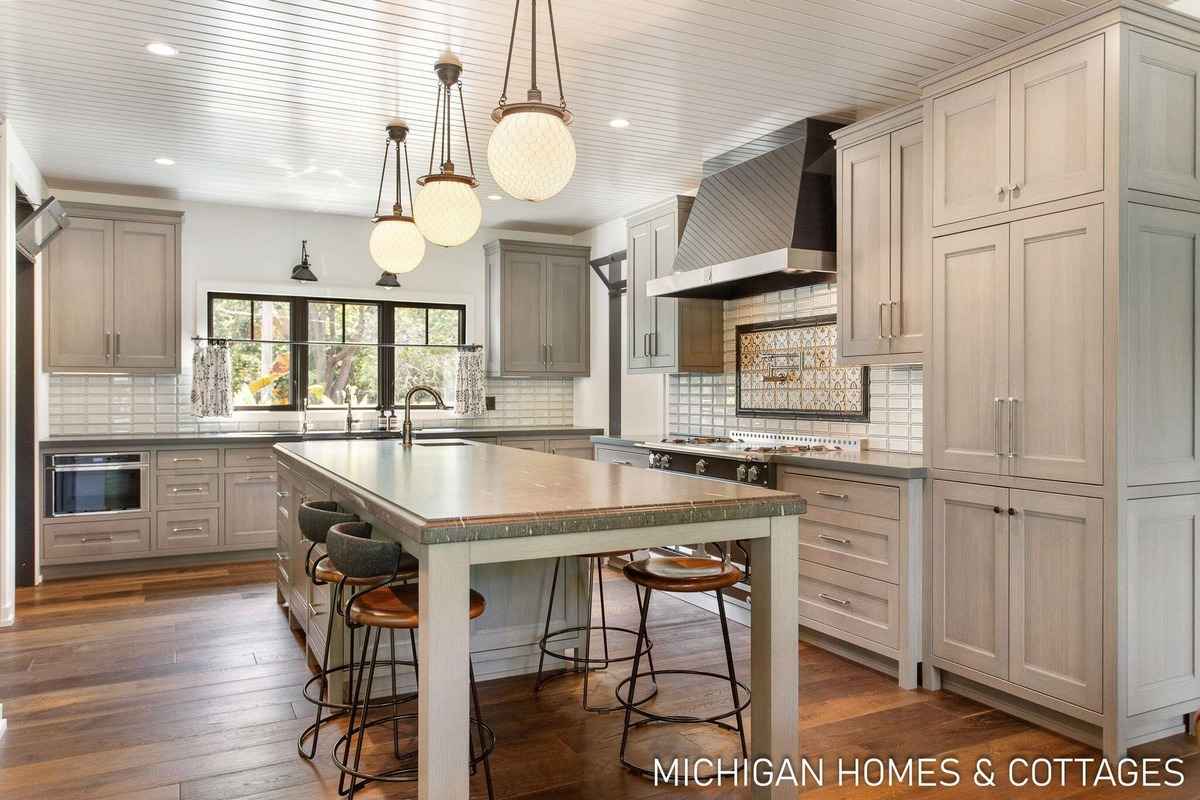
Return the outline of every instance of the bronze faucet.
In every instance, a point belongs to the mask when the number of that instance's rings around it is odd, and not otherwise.
[[[411,401],[414,394],[424,391],[430,394],[433,398],[437,409],[442,410],[448,409],[440,393],[434,388],[424,385],[415,385],[406,393],[404,403],[404,419],[402,427],[402,443],[405,448],[413,446],[413,430],[411,418]]]

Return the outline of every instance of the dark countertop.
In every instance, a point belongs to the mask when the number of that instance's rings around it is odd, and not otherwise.
[[[610,464],[479,443],[445,442],[405,448],[382,440],[279,443],[274,449],[281,461],[292,463],[299,470],[312,470],[389,511],[384,524],[423,544],[475,541],[803,514],[806,505],[800,496],[736,483],[709,482],[661,471],[633,470]]]
[[[316,431],[305,434],[287,431],[144,434],[80,435],[51,436],[40,441],[42,450],[61,450],[65,448],[104,446],[112,445],[122,447],[157,446],[226,445],[262,443],[364,439],[400,439],[400,431],[389,432],[366,430],[348,434],[343,431]],[[534,426],[530,427],[478,427],[472,428],[426,427],[414,431],[414,438],[421,439],[439,438],[517,436],[574,436],[585,437],[604,432],[599,428],[587,428],[568,426]]]
[[[924,478],[927,472],[923,456],[919,454],[886,451],[862,450],[837,452],[818,452],[806,454],[784,454],[771,456],[771,462],[783,467],[790,466],[838,471],[905,479]]]
[[[620,434],[616,435],[602,434],[590,436],[593,444],[606,445],[617,447],[640,447],[643,443],[657,441],[662,438],[662,434]]]

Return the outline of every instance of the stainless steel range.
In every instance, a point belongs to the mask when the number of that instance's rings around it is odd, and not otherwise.
[[[864,440],[857,437],[781,434],[768,434],[733,430],[728,437],[668,437],[658,442],[642,443],[649,449],[648,464],[650,468],[714,479],[747,483],[773,489],[776,484],[776,463],[773,457],[781,455],[861,449]]]

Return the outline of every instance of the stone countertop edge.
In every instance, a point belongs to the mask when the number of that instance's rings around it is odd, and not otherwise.
[[[806,513],[806,501],[798,495],[778,491],[776,496],[762,499],[651,507],[624,507],[612,509],[578,510],[563,515],[492,518],[469,521],[458,519],[425,520],[337,474],[331,472],[302,457],[283,449],[275,448],[279,457],[367,498],[386,512],[380,522],[388,529],[394,529],[405,538],[422,545],[431,545],[637,528],[800,515]]]
[[[923,463],[904,463],[911,461],[920,462],[921,456],[917,454],[896,452],[868,451],[871,455],[864,454],[864,458],[873,458],[877,460],[859,460],[842,455],[821,456],[817,455],[790,454],[773,456],[771,461],[779,467],[795,467],[905,479],[919,479],[927,477],[928,469]],[[894,459],[894,463],[886,463],[890,458]]]
[[[645,436],[622,434],[613,435],[605,434],[595,434],[590,437],[593,444],[605,445],[628,448],[633,447],[645,449],[646,443],[656,441],[661,438],[661,435],[649,435]]]
[[[315,431],[309,434],[291,431],[235,432],[155,434],[87,434],[52,436],[39,440],[41,449],[59,449],[71,447],[120,446],[172,446],[176,445],[219,446],[238,444],[273,443],[279,441],[325,441],[346,438],[373,439],[400,439],[402,434],[398,431],[387,432],[372,430],[347,433],[340,431]],[[562,426],[530,427],[486,427],[474,428],[432,427],[414,430],[414,437],[419,439],[465,437],[533,436],[571,436],[588,437],[602,432],[602,428]]]

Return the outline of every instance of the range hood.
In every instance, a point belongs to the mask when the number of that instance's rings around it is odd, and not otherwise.
[[[69,225],[69,219],[67,213],[60,202],[51,196],[46,201],[19,224],[16,231],[16,244],[19,251],[30,260],[34,260],[63,229]]]
[[[652,296],[729,299],[833,280],[836,276],[835,148],[829,132],[842,126],[837,123],[807,118],[705,162],[702,181],[682,235],[674,264],[674,274],[647,281],[647,293]]]

